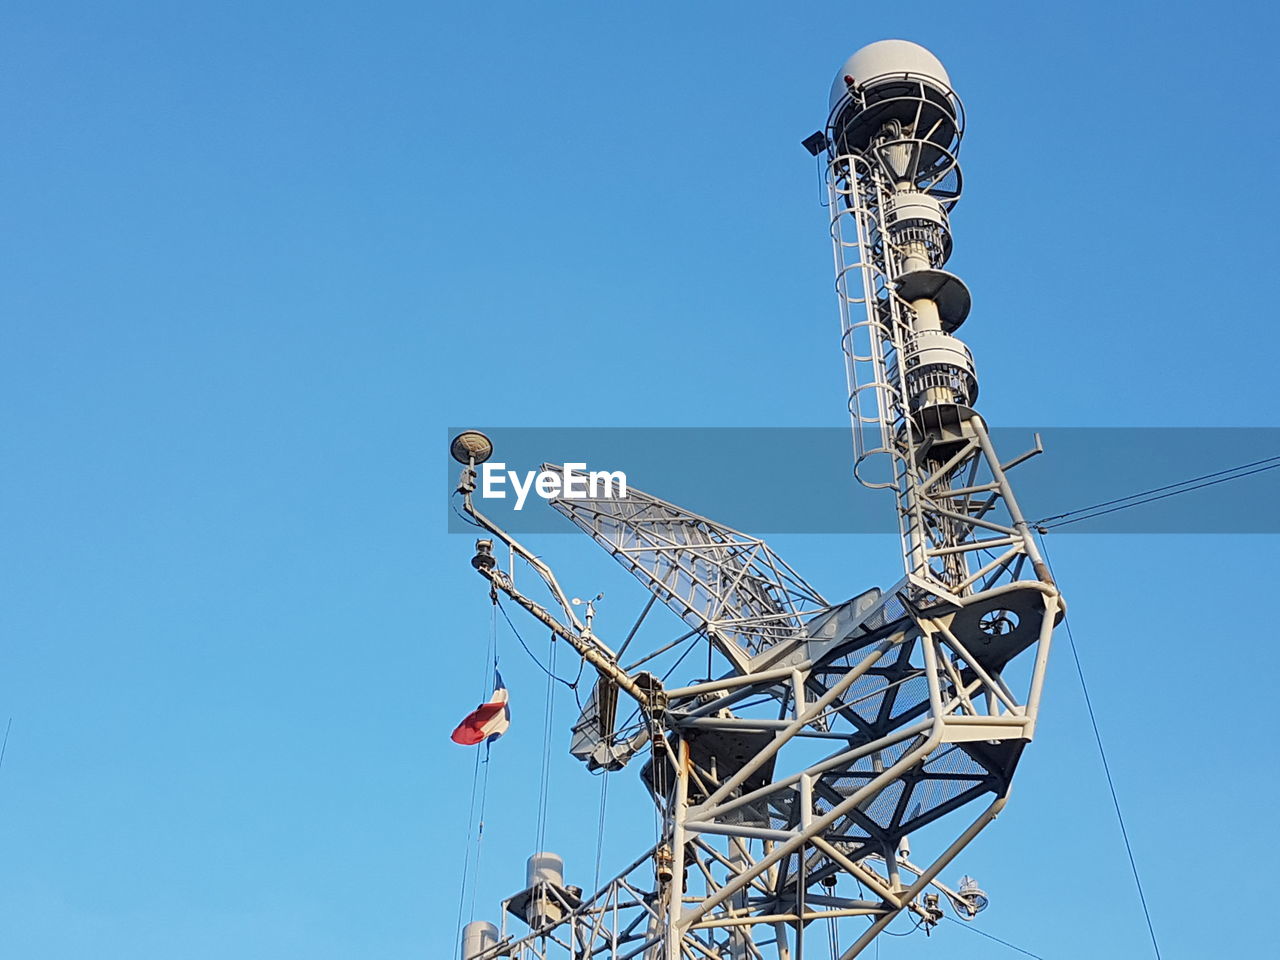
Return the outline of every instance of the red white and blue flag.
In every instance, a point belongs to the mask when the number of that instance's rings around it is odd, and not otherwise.
[[[510,724],[510,711],[508,701],[508,692],[500,675],[495,668],[494,681],[494,690],[488,701],[482,704],[464,719],[453,732],[451,738],[454,742],[464,745],[475,745],[486,742],[490,743],[506,732]]]

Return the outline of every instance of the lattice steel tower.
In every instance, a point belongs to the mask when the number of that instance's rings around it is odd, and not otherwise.
[[[628,868],[593,892],[569,885],[560,858],[540,851],[531,858],[525,888],[504,903],[502,926],[471,922],[463,933],[462,960],[559,957],[649,960],[856,957],[903,911],[929,927],[948,906],[966,920],[986,906],[986,895],[967,877],[953,890],[938,875],[1004,806],[1015,766],[1034,733],[1052,631],[1065,609],[1005,475],[1037,449],[1002,464],[975,405],[979,390],[974,359],[955,333],[969,314],[970,294],[962,280],[943,269],[952,251],[950,215],[959,196],[963,109],[939,60],[914,43],[886,39],[855,52],[835,78],[827,127],[804,142],[826,160],[836,280],[859,481],[892,491],[901,534],[904,574],[894,585],[830,604],[760,541],[633,489],[626,499],[554,499],[550,502],[636,576],[663,603],[718,655],[722,672],[670,688],[650,672],[624,669],[614,648],[594,632],[544,563],[475,507],[475,468],[492,450],[484,436],[468,432],[454,441],[454,456],[466,465],[458,488],[466,511],[535,571],[551,600],[542,605],[517,586],[485,539],[471,562],[486,579],[576,649],[599,674],[595,689],[573,732],[571,751],[593,769],[618,770],[634,757],[646,757],[640,776],[662,815],[658,835]],[[642,722],[631,730],[615,721],[621,697],[634,701]],[[935,852],[919,864],[911,857],[911,835]]]

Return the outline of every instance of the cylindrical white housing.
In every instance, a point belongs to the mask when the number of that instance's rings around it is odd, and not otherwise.
[[[909,369],[916,366],[946,365],[955,366],[972,374],[973,362],[968,346],[959,339],[940,330],[926,330],[913,333],[907,344],[905,358]]]
[[[949,220],[940,202],[930,195],[915,191],[905,191],[894,195],[889,199],[886,214],[886,225],[892,227],[914,221],[919,221],[936,225],[942,229],[949,229]]]
[[[971,353],[964,342],[941,330],[921,330],[911,334],[904,348],[904,362],[906,369],[906,390],[908,406],[912,414],[938,405],[955,405],[970,407],[976,401],[978,388],[975,367]]]
[[[539,852],[532,855],[527,861],[527,884],[530,888],[544,881],[560,887],[564,887],[564,859],[555,853],[547,852]]]
[[[527,864],[527,880],[530,896],[526,909],[526,921],[531,928],[537,929],[547,924],[560,921],[564,917],[566,910],[558,898],[552,894],[553,890],[562,895],[564,891],[564,861],[559,855],[548,852],[539,852],[530,857]]]
[[[491,923],[483,921],[475,921],[467,924],[463,929],[461,951],[461,960],[477,960],[487,950],[495,946],[499,939],[499,932],[497,927]]]
[[[924,248],[920,251],[928,262],[908,265],[908,271],[942,266],[950,256],[952,244],[948,217],[941,203],[935,198],[922,192],[908,191],[894,194],[886,205],[884,220],[892,243],[899,248],[918,243]]]

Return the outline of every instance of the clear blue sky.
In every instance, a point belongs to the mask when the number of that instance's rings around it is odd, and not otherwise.
[[[0,14],[1,577],[0,720],[14,719],[0,780],[0,943],[20,960],[451,957],[472,754],[448,742],[449,729],[475,702],[489,615],[466,537],[445,533],[441,453],[447,425],[839,425],[844,392],[827,243],[812,161],[797,142],[823,122],[829,81],[847,53],[882,36],[909,36],[939,53],[970,110],[953,269],[970,283],[976,306],[965,332],[983,372],[982,409],[994,425],[1278,425],[1274,402],[1275,128],[1277,17],[1266,4],[422,3],[8,3]],[[1167,959],[1268,953],[1277,837],[1268,621],[1253,611],[1273,591],[1275,536],[1054,537],[1053,546]],[[1009,810],[960,863],[993,895],[983,928],[1050,958],[1146,956],[1145,934],[1065,645]],[[539,673],[503,639],[517,725],[495,749],[480,907],[517,890],[532,840],[543,688]],[[778,537],[774,546],[833,597],[897,577],[889,538]],[[566,758],[567,724],[558,726],[549,839],[581,883],[594,858],[595,782]],[[567,535],[539,541],[578,594],[610,588],[598,627],[618,632],[635,598],[590,544]],[[610,862],[644,843],[651,825],[631,769],[612,785]],[[948,924],[932,939],[886,940],[883,958],[1016,956]]]

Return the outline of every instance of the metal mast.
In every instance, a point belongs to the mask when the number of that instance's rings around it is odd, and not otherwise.
[[[917,591],[952,602],[1018,577],[1028,559],[1037,580],[1051,582],[1004,475],[1017,461],[1002,465],[993,448],[984,422],[974,409],[979,384],[971,351],[954,333],[967,319],[972,298],[959,277],[942,269],[953,251],[949,214],[960,196],[962,180],[957,158],[964,127],[963,108],[941,63],[926,49],[906,41],[888,39],[854,53],[834,82],[827,130],[805,141],[816,153],[825,150],[836,277],[855,446],[855,473],[863,484],[895,490],[906,573]]]
[[[549,601],[536,602],[497,561],[491,539],[480,539],[472,564],[491,584],[577,650],[599,677],[574,731],[570,751],[592,769],[616,770],[644,756],[641,778],[662,815],[655,843],[595,892],[569,885],[559,856],[539,851],[530,859],[525,888],[503,903],[503,924],[471,923],[463,933],[462,958],[794,960],[819,956],[855,958],[901,913],[931,927],[947,905],[964,920],[986,907],[986,896],[968,877],[952,890],[938,876],[1004,806],[1017,760],[1034,734],[1052,630],[1064,608],[1009,486],[1007,471],[1032,453],[1001,463],[975,405],[978,384],[972,356],[954,333],[970,311],[965,284],[942,268],[951,252],[949,213],[961,191],[956,155],[963,130],[963,111],[937,58],[915,44],[890,39],[856,52],[836,78],[827,128],[805,142],[828,159],[831,225],[859,480],[894,492],[905,572],[895,585],[829,604],[761,541],[632,488],[626,498],[559,498],[550,502],[635,576],[720,658],[722,674],[671,688],[648,672],[624,669],[616,651],[626,644],[595,635],[589,605],[583,620],[548,566],[476,508],[476,467],[492,452],[486,437],[470,432],[454,440],[453,456],[466,465],[458,488],[465,511],[534,572]],[[642,721],[635,729],[615,729],[620,698],[634,702]],[[911,851],[912,834],[933,853],[918,863]]]

